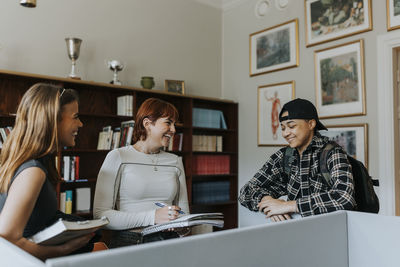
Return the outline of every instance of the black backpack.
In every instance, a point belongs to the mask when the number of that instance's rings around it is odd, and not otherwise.
[[[352,167],[352,171],[354,183],[355,193],[355,200],[357,204],[356,210],[364,212],[377,213],[379,212],[379,200],[374,190],[374,186],[379,186],[379,180],[375,179],[372,179],[363,163],[359,161],[348,155],[347,155],[349,162]],[[327,158],[330,150],[339,145],[334,142],[329,142],[324,146],[320,156],[320,162],[319,160],[321,174],[324,178],[324,183],[329,186],[330,174],[328,170],[327,162]],[[285,174],[289,177],[290,173],[291,165],[294,160],[294,148],[287,147],[284,155],[283,162],[283,166]]]

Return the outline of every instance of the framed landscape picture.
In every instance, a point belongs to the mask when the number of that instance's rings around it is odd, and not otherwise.
[[[399,29],[400,27],[400,0],[387,0],[387,28],[390,32],[390,30]]]
[[[364,163],[364,165],[368,168],[368,124],[350,124],[346,125],[326,126],[329,131],[320,131],[321,135],[326,136],[340,145],[346,152],[349,155]]]
[[[281,133],[281,129],[279,119],[279,114],[283,105],[291,100],[295,98],[295,82],[292,81],[280,83],[260,86],[258,88],[258,146],[283,146],[287,144]]]
[[[249,40],[250,44],[250,76],[252,76],[299,66],[299,54],[298,31],[298,20],[294,19],[285,23],[250,34]]]
[[[178,80],[165,80],[165,90],[169,92],[181,94],[184,94],[184,89],[185,89],[184,85],[184,81]]]
[[[364,71],[364,57],[363,40],[356,41],[321,50],[315,51],[314,57],[315,59],[315,73],[316,103],[320,118],[344,117],[348,116],[365,115],[365,94]]]
[[[371,0],[305,0],[306,38],[306,45],[307,47],[356,34],[367,31],[372,30],[372,11]]]

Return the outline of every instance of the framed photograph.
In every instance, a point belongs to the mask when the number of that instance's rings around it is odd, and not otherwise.
[[[315,73],[316,103],[320,118],[346,117],[366,114],[365,103],[364,63],[364,58],[363,39],[352,42],[321,50],[315,51]]]
[[[307,47],[326,42],[349,36],[363,32],[372,30],[372,19],[371,0],[305,0],[306,38],[306,45]]]
[[[184,94],[184,89],[185,91],[184,85],[184,81],[178,80],[165,80],[165,90],[172,93]]]
[[[365,122],[365,124],[352,124],[346,125],[326,126],[329,131],[320,131],[321,135],[326,136],[340,145],[346,152],[349,155],[364,163],[364,164],[368,169],[368,126]]]
[[[400,0],[387,0],[387,28],[389,31],[392,30],[399,29],[400,27]]]
[[[295,97],[295,81],[290,81],[281,83],[259,86],[258,90],[258,146],[283,146],[287,144],[281,133],[281,129],[279,119],[279,114],[283,105],[291,100]]]
[[[298,29],[298,18],[285,23],[250,34],[249,40],[250,46],[250,76],[253,76],[299,66],[299,52]]]

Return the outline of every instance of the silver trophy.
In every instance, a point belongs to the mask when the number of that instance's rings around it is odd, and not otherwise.
[[[112,84],[118,85],[122,85],[122,84],[118,79],[118,72],[123,70],[124,66],[120,61],[116,60],[110,60],[112,61],[107,61],[107,64],[108,68],[114,72],[113,79],[113,80],[109,82]]]
[[[66,43],[67,47],[68,55],[72,62],[72,65],[71,72],[69,75],[70,78],[77,79],[81,79],[76,75],[75,70],[76,60],[78,59],[80,51],[80,46],[82,42],[82,40],[78,38],[65,38]]]

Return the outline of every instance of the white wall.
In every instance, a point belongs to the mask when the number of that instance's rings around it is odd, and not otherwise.
[[[378,157],[378,128],[376,100],[379,90],[377,86],[377,77],[376,40],[378,35],[386,32],[386,1],[378,0],[372,0],[373,20],[373,31],[371,31],[308,48],[305,45],[305,16],[303,0],[290,0],[287,8],[282,11],[272,6],[267,15],[260,19],[253,14],[257,0],[242,0],[239,5],[234,8],[226,10],[223,15],[223,96],[239,101],[239,188],[252,177],[272,153],[276,151],[277,147],[257,147],[257,86],[293,80],[296,82],[296,97],[306,98],[315,103],[314,68],[314,51],[363,38],[365,42],[365,71],[367,115],[361,116],[323,120],[324,125],[332,125],[356,123],[369,123],[369,168],[371,175],[377,177],[379,172]],[[299,67],[261,75],[249,78],[249,34],[290,20],[295,18],[299,18],[300,63]],[[265,219],[263,215],[250,212],[244,208],[239,207],[239,222],[240,226],[264,223]]]
[[[71,64],[67,54],[64,37],[78,37],[83,39],[80,56],[77,62],[77,73],[85,80],[108,82],[112,79],[112,73],[105,65],[105,60],[118,59],[126,63],[126,67],[120,74],[120,80],[126,85],[140,87],[140,76],[155,76],[156,89],[164,89],[164,79],[185,80],[188,94],[217,97],[221,96],[221,10],[194,1],[180,0],[51,0],[37,0],[37,7],[32,9],[19,6],[19,0],[0,0],[0,68],[10,70],[64,77],[68,76]]]

